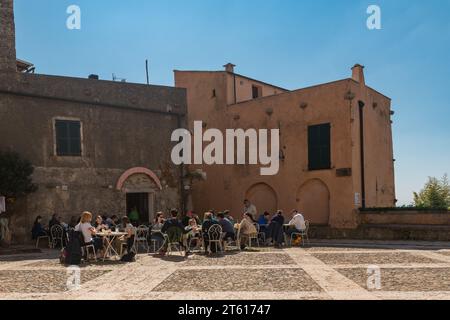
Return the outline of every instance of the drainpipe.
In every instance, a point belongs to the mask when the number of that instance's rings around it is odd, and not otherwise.
[[[237,104],[237,100],[236,85],[236,75],[237,74],[233,73],[234,85],[234,104]]]
[[[365,164],[364,155],[364,109],[365,103],[361,101],[358,101],[359,109],[360,131],[360,150],[361,172],[361,187],[362,209],[366,209],[366,203],[365,184],[365,173],[364,162]]]

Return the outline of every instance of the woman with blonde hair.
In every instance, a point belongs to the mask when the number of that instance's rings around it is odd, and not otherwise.
[[[84,242],[83,246],[93,244],[96,251],[96,252],[100,252],[103,248],[103,241],[101,238],[95,237],[96,233],[96,229],[91,225],[92,217],[92,213],[86,211],[82,213],[80,222],[79,224],[75,226],[75,231],[81,232],[83,236]]]

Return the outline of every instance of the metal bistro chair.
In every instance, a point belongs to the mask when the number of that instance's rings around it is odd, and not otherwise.
[[[308,220],[305,220],[305,225],[307,227],[303,230],[299,232],[294,232],[291,234],[290,241],[290,245],[292,246],[293,239],[295,235],[301,236],[302,242],[303,247],[305,244],[305,237],[307,240],[308,245],[309,243],[309,235],[308,237],[309,225],[310,225]]]
[[[148,241],[148,237],[150,230],[148,227],[141,225],[143,226],[139,226],[136,230],[136,234],[135,238],[136,248],[137,252],[139,249],[139,245],[143,245],[144,249],[146,249],[148,254],[150,247]]]
[[[230,242],[225,241],[225,251],[228,246],[230,246],[231,247],[234,243],[237,246],[238,250],[241,250],[240,241],[240,224],[239,227],[237,230],[235,240],[229,241]]]
[[[202,240],[201,233],[200,235],[196,235],[189,238],[188,247],[188,248],[190,251],[197,250],[201,250],[202,246],[203,238]],[[195,242],[196,246],[194,247],[192,247],[192,243]]]
[[[261,231],[261,227],[258,222],[257,224],[256,222],[255,226],[257,230],[258,237],[258,241],[260,239],[263,243],[263,245],[266,241],[266,236],[265,232],[263,232]]]
[[[177,249],[180,254],[183,255],[182,244],[183,238],[183,234],[181,230],[177,227],[170,227],[169,229],[168,227],[166,234],[164,235],[166,243],[167,243],[167,253],[169,256],[172,252],[173,248]]]
[[[154,231],[150,231],[150,237],[151,245],[153,249],[153,253],[156,253],[162,249],[164,245],[165,238],[164,234],[160,231],[156,231],[156,230]],[[163,238],[162,245],[160,239],[154,239],[153,236],[155,235],[157,234],[161,235],[162,240]],[[159,243],[158,247],[157,248],[157,243]]]
[[[258,247],[260,246],[259,243],[259,225],[256,223],[254,223],[256,230],[257,230],[256,233],[250,234],[248,237],[249,244],[249,248],[253,247],[252,246],[252,240],[256,240],[256,243]]]
[[[93,257],[94,257],[94,261],[97,262],[97,259],[96,252],[95,248],[93,244],[89,244],[81,247],[82,251],[82,256],[83,258],[86,262],[89,261],[89,249],[93,250],[92,251]]]
[[[213,242],[214,243],[216,244],[216,249],[220,249],[221,254],[222,253],[224,252],[222,244],[223,239],[222,228],[219,224],[214,224],[209,228],[207,233],[208,237],[208,246],[207,250],[209,254],[212,254],[211,246]]]
[[[48,243],[48,247],[51,248],[52,248],[52,242],[50,238],[50,236],[46,235],[45,236],[41,236],[37,237],[36,244],[36,248],[39,248],[39,244],[40,240],[45,239],[47,239]]]
[[[64,246],[64,230],[62,226],[58,225],[55,225],[51,227],[50,232],[51,240],[53,249],[54,248],[56,248],[56,244],[57,245],[59,241],[62,249]]]

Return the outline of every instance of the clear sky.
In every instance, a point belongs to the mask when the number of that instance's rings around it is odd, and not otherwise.
[[[375,0],[371,1],[357,0],[157,0],[16,0],[17,56],[35,63],[38,73],[85,77],[92,73],[99,74],[101,78],[111,80],[112,73],[131,82],[145,82],[145,59],[150,59],[150,80],[152,84],[173,85],[173,70],[219,70],[227,61],[236,64],[239,73],[284,87],[293,89],[349,77],[351,73],[350,67],[357,63],[365,65],[366,81],[370,86],[392,98],[393,108],[396,112],[393,124],[397,195],[401,205],[412,202],[412,192],[420,190],[429,175],[440,177],[450,171],[450,0]],[[380,5],[382,29],[369,31],[366,26],[366,8],[372,4]],[[81,30],[66,29],[67,7],[73,3],[81,7]]]

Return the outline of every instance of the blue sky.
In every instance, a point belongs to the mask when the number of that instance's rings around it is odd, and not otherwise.
[[[112,73],[131,82],[145,82],[144,60],[150,59],[150,80],[152,84],[173,85],[173,70],[219,70],[226,61],[238,65],[236,72],[292,89],[349,77],[351,66],[358,62],[366,66],[366,82],[372,87],[391,97],[396,114],[394,118],[394,151],[396,160],[396,175],[397,197],[402,205],[412,202],[412,192],[421,189],[428,176],[440,176],[450,172],[450,108],[448,94],[450,90],[450,0],[390,0],[386,1],[332,0],[303,1],[299,0],[112,0],[16,0],[17,57],[34,62],[39,73],[85,77],[92,73],[99,74],[101,78],[111,80]],[[369,31],[366,27],[366,8],[372,4],[380,5],[382,14],[382,30]],[[81,30],[68,30],[65,25],[68,15],[65,10],[72,4],[80,5],[82,15]]]

